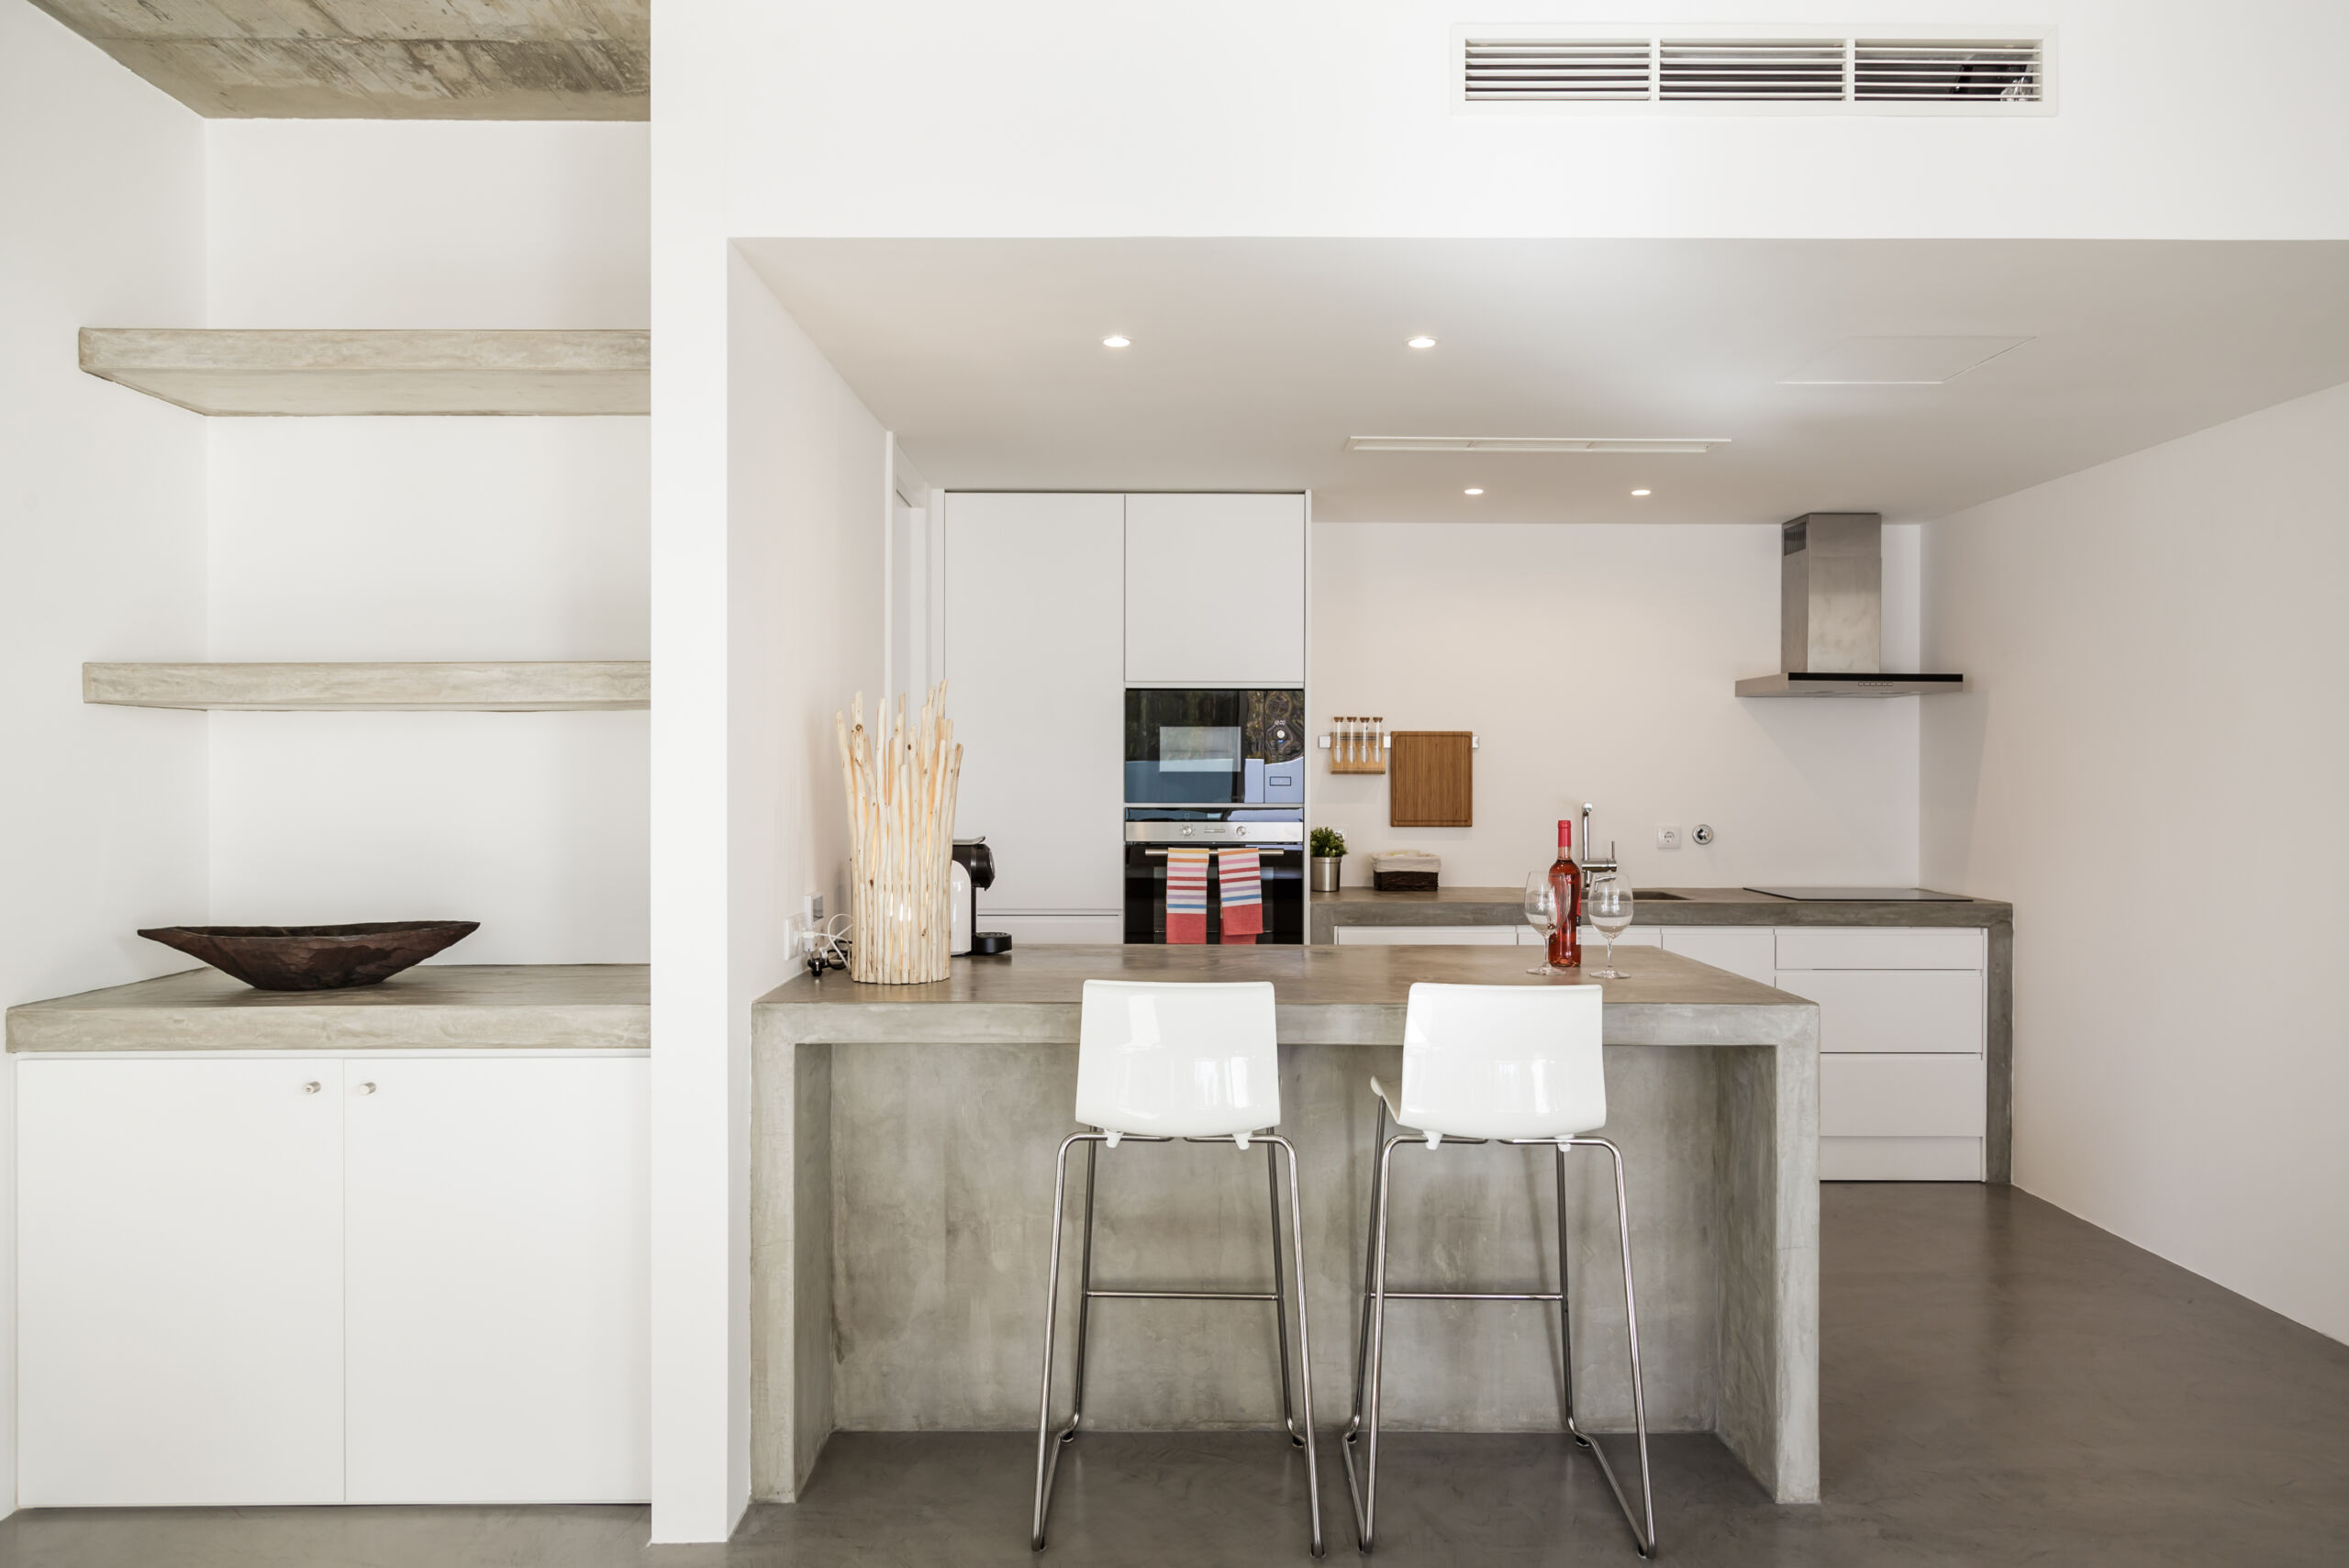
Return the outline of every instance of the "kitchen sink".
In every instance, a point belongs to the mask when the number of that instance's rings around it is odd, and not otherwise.
[[[1663,891],[1635,890],[1633,894],[1635,902],[1687,901],[1684,895]]]

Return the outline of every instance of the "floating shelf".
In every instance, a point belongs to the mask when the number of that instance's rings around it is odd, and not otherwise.
[[[304,330],[84,328],[80,332],[80,363],[84,371],[206,416],[644,415],[650,412],[650,332],[637,330]]]
[[[506,712],[640,709],[650,706],[650,662],[551,662],[85,663],[83,668],[83,700],[88,703],[163,708],[262,711],[475,711]]]

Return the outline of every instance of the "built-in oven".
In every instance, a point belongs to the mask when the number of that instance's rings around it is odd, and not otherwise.
[[[1130,806],[1304,805],[1304,693],[1297,688],[1129,688],[1125,699],[1125,802]]]
[[[1168,850],[1182,847],[1211,850],[1252,849],[1259,852],[1263,929],[1256,943],[1300,945],[1305,941],[1306,882],[1304,815],[1302,807],[1128,806],[1125,823],[1124,941],[1130,945],[1165,943]],[[1219,944],[1221,933],[1219,857],[1212,864],[1207,893],[1206,942]]]

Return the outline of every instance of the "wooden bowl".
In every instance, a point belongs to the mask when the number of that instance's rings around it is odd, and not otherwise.
[[[256,988],[277,991],[314,991],[376,984],[439,952],[479,929],[476,921],[405,921],[304,927],[173,927],[139,929],[137,934],[189,954]]]

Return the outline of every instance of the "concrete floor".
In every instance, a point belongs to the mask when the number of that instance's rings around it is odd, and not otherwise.
[[[2265,1568],[2349,1562],[2349,1351],[2009,1187],[1833,1184],[1824,1190],[1822,1432],[1825,1502],[1816,1508],[1776,1508],[1712,1438],[1664,1438],[1656,1446],[1663,1559],[1693,1565],[2103,1563],[2180,1567],[2256,1561]],[[0,1523],[0,1563],[8,1568],[536,1568],[1024,1563],[1032,1439],[999,1434],[840,1434],[829,1445],[803,1505],[755,1509],[729,1547],[642,1550],[646,1513],[637,1508],[356,1508],[28,1512]],[[1272,1436],[1094,1434],[1079,1440],[1062,1470],[1047,1564],[1254,1564],[1305,1556],[1301,1461]],[[1635,1562],[1627,1533],[1587,1459],[1569,1459],[1563,1439],[1426,1435],[1387,1439],[1377,1560],[1395,1564]],[[1322,1477],[1332,1562],[1353,1554],[1346,1495],[1332,1447]]]

